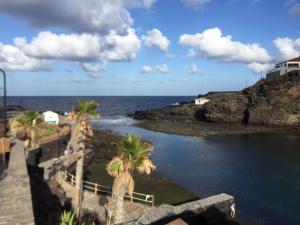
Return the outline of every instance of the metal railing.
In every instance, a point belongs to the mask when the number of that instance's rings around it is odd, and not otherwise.
[[[112,194],[112,188],[107,186],[100,185],[100,184],[87,181],[83,181],[83,187],[84,189],[94,193],[95,194],[113,195]],[[130,196],[126,194],[124,197],[132,202],[134,201],[139,202],[145,203],[146,204],[150,204],[153,208],[154,206],[154,195],[150,195],[134,192],[133,192],[132,196]],[[64,180],[68,182],[73,186],[77,185],[76,184],[76,177],[72,174],[66,171],[64,171]]]

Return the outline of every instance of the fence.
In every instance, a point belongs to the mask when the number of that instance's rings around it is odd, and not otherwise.
[[[96,183],[85,181],[83,181],[83,187],[84,189],[94,193],[97,194],[111,195],[112,193],[112,189],[113,188],[101,185],[100,185]],[[153,208],[154,204],[154,195],[150,195],[134,192],[133,192],[132,196],[126,195],[125,194],[125,198],[130,200],[133,201],[140,202],[148,204],[150,204]],[[76,182],[76,177],[72,174],[66,171],[64,171],[64,180],[68,182],[73,186],[75,186]]]

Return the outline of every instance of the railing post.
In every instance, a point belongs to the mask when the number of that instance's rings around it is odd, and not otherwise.
[[[74,185],[74,179],[73,181],[74,177],[75,176],[71,175],[71,183],[73,187]]]
[[[95,194],[99,193],[98,192],[98,189],[97,188],[98,184],[96,182],[95,184]]]
[[[154,207],[154,195],[152,195],[152,207]]]

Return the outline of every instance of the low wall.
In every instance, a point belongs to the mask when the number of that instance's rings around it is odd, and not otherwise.
[[[143,214],[134,214],[126,215],[124,224],[133,225],[162,224],[166,224],[178,218],[182,218],[186,221],[189,221],[188,224],[196,224],[195,220],[201,218],[201,220],[206,220],[208,225],[215,222],[222,222],[231,216],[233,212],[234,208],[234,198],[231,196],[223,193],[223,194],[216,195],[184,204],[176,206],[166,205],[162,205],[156,208],[152,208]],[[190,221],[194,220],[193,222]]]
[[[27,163],[32,166],[37,165],[42,162],[64,155],[64,152],[66,148],[70,135],[71,134],[67,134],[63,136],[62,136],[51,142],[46,143],[42,144],[37,148],[29,151],[27,157]]]
[[[23,144],[17,140],[11,150],[9,163],[6,177],[2,180],[0,182],[0,222],[1,225],[35,225],[34,219],[32,199],[29,176],[27,170],[25,155]]]

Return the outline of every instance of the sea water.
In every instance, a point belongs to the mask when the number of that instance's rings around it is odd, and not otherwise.
[[[202,138],[173,135],[145,130],[135,126],[136,121],[126,117],[125,113],[153,108],[158,108],[184,101],[193,100],[194,97],[62,97],[10,97],[9,104],[19,104],[27,108],[33,108],[39,110],[52,109],[68,111],[78,103],[79,99],[88,100],[92,99],[100,103],[99,111],[102,115],[101,119],[92,121],[93,126],[102,129],[110,129],[124,134],[131,133],[142,136],[152,142],[155,148],[152,158],[159,173],[169,178],[178,184],[189,189],[201,197],[222,193],[231,194],[235,197],[238,220],[247,225],[295,225],[300,224],[300,137],[292,135],[238,135]]]

